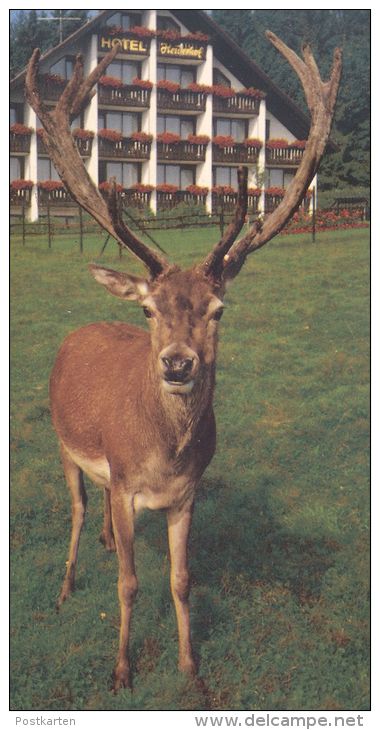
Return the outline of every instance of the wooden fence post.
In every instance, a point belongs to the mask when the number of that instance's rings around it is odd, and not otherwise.
[[[52,237],[51,226],[50,205],[50,198],[48,194],[47,201],[47,211],[48,231],[48,248],[50,249],[52,246]]]

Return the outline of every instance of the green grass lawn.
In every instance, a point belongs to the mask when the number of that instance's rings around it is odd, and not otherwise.
[[[124,319],[145,326],[140,308],[111,297],[87,274],[87,262],[98,259],[102,237],[87,238],[82,258],[74,235],[57,237],[49,251],[45,240],[30,236],[24,248],[16,237],[11,243],[12,323],[11,657],[12,663],[11,707],[15,710],[219,710],[369,710],[369,485],[369,248],[367,230],[321,233],[315,245],[305,236],[279,238],[251,257],[227,295],[227,310],[221,323],[215,407],[218,427],[218,452],[202,479],[191,537],[192,598],[191,605],[194,645],[200,660],[200,681],[192,682],[177,674],[176,622],[170,596],[165,516],[148,510],[139,518],[136,533],[136,559],[140,588],[133,616],[131,650],[135,689],[114,695],[108,690],[118,643],[117,561],[98,542],[102,518],[102,493],[96,486],[89,488],[88,514],[79,554],[77,590],[58,615],[54,609],[65,567],[70,528],[70,505],[49,415],[48,378],[58,346],[68,331],[93,320]],[[187,266],[204,255],[217,236],[216,230],[153,233],[177,262]],[[128,253],[120,263],[116,246],[109,244],[101,261],[137,271]]]

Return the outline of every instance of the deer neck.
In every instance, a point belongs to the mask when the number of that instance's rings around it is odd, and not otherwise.
[[[164,391],[156,370],[152,362],[148,374],[150,385],[154,393],[157,406],[162,420],[163,430],[168,438],[168,442],[179,458],[191,444],[196,437],[202,422],[211,410],[215,383],[215,363],[209,366],[205,366],[201,375],[196,382],[192,391],[188,395],[169,394]]]

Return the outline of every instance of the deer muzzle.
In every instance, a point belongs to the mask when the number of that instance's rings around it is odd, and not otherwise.
[[[161,352],[159,356],[159,363],[162,380],[162,384],[165,391],[172,394],[187,394],[192,391],[199,369],[199,358],[193,350],[186,346],[170,345]]]

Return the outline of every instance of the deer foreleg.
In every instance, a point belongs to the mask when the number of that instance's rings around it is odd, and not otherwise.
[[[133,546],[134,532],[134,521],[133,502],[129,495],[120,490],[113,490],[111,494],[112,519],[119,565],[118,591],[120,606],[120,626],[119,649],[114,674],[114,690],[131,686],[130,666],[128,654],[130,623],[134,600],[136,596],[138,585],[135,572]]]
[[[177,618],[179,646],[179,659],[178,666],[180,670],[188,674],[194,675],[196,671],[191,642],[189,610],[189,600],[190,582],[188,566],[187,545],[192,518],[193,504],[188,504],[180,510],[169,510],[167,514],[168,528],[168,535],[171,567],[170,574],[170,584]]]
[[[84,521],[87,498],[83,480],[83,474],[81,470],[75,463],[62,444],[61,449],[61,455],[66,481],[71,494],[72,506],[72,525],[70,545],[65,577],[56,606],[58,610],[62,604],[74,589],[75,583],[75,574],[79,543],[81,531]]]

